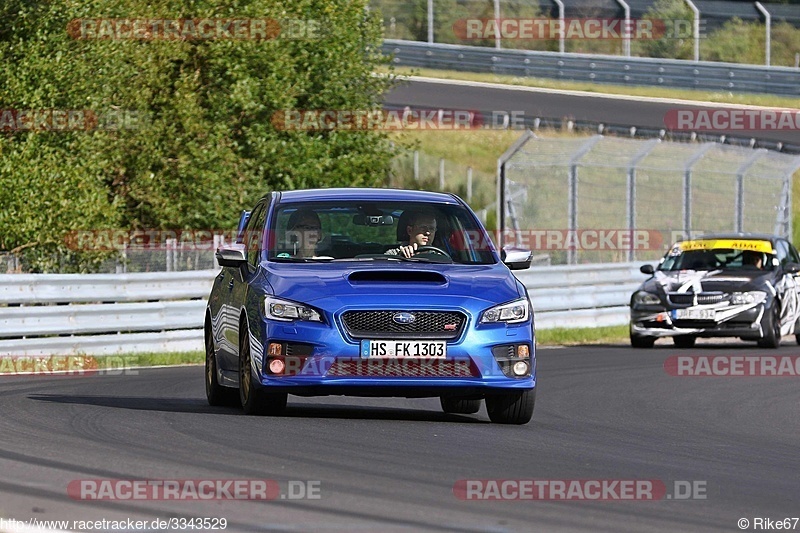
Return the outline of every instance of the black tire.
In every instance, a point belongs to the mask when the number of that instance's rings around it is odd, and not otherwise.
[[[518,392],[514,392],[498,395],[488,395],[485,400],[488,414],[490,419],[493,423],[508,424],[515,424],[519,425],[528,423],[531,419],[534,411],[535,401],[535,389]]]
[[[656,338],[648,336],[641,336],[630,333],[630,342],[632,347],[637,348],[653,348]]]
[[[479,412],[481,405],[481,399],[464,399],[457,397],[451,397],[443,396],[439,398],[443,412],[454,414],[473,414]]]
[[[765,311],[762,321],[762,328],[764,336],[757,341],[759,347],[766,348],[777,349],[780,345],[781,341],[780,324],[780,303],[774,299],[772,306]]]
[[[673,341],[674,345],[680,348],[691,348],[695,345],[696,341],[696,337],[691,335],[681,335],[673,337]]]
[[[263,387],[253,375],[251,363],[249,336],[246,328],[243,324],[240,328],[239,373],[239,395],[240,403],[245,414],[250,415],[276,415],[282,413],[286,407],[288,397],[286,393],[272,393],[268,394],[264,391]]]
[[[232,388],[222,386],[218,381],[216,359],[213,348],[213,342],[211,333],[207,327],[205,333],[205,387],[208,404],[212,406],[234,406],[238,405],[238,398],[237,391]]]

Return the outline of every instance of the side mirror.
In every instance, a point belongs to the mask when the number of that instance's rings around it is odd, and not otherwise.
[[[240,244],[232,244],[234,245],[219,248],[215,254],[218,264],[223,267],[240,267],[246,264],[247,260],[246,249],[244,245]]]
[[[504,264],[511,270],[520,270],[529,268],[531,266],[532,258],[532,253],[530,250],[515,248],[503,248],[501,252],[501,258]]]
[[[644,274],[650,275],[654,274],[654,270],[655,271],[653,266],[649,264],[645,264],[640,267],[640,272]]]
[[[799,272],[800,272],[800,264],[792,262],[790,262],[785,265],[784,270],[786,273],[795,274]]]

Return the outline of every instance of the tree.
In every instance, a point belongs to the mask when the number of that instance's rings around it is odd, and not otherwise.
[[[376,110],[393,78],[372,76],[374,68],[382,62],[380,21],[365,9],[365,0],[301,0],[284,4],[263,0],[228,2],[161,0],[97,0],[85,3],[60,0],[32,5],[22,0],[11,0],[0,7],[0,110],[73,110],[97,115],[100,127],[84,131],[34,131],[6,128],[0,139],[0,250],[24,246],[35,270],[56,268],[46,257],[70,252],[63,239],[69,230],[110,228],[147,229],[228,229],[235,224],[239,211],[270,190],[306,187],[371,186],[383,182],[392,154],[386,136],[376,131],[281,131],[270,120],[276,112],[288,109]],[[80,27],[81,20],[125,19],[133,16],[151,19],[275,19],[282,31],[276,39],[90,39]],[[75,269],[89,269],[93,254],[77,254]]]

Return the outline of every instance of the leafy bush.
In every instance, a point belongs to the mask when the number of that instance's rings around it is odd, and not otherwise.
[[[392,154],[385,135],[375,132],[324,131],[320,132],[280,131],[270,121],[275,112],[287,109],[377,109],[392,77],[372,77],[375,66],[385,62],[380,53],[381,23],[365,9],[365,0],[300,0],[283,4],[265,0],[229,2],[161,0],[95,0],[88,2],[7,0],[0,8],[0,109],[115,111],[138,120],[127,127],[84,131],[16,131],[0,135],[0,249],[24,248],[34,270],[52,270],[51,253],[67,253],[63,237],[69,230],[114,228],[193,229],[229,229],[237,223],[239,209],[248,207],[269,190],[307,187],[370,186],[383,182]],[[72,19],[135,18],[155,19],[234,18],[312,19],[321,22],[318,38],[260,40],[121,40],[73,39],[66,31]],[[77,254],[70,269],[91,269],[93,254]]]

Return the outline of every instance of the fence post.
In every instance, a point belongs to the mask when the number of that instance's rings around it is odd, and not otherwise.
[[[600,135],[595,135],[582,145],[569,162],[568,199],[568,237],[566,242],[570,242],[569,235],[577,235],[578,223],[578,176],[577,169],[580,159],[589,152],[592,148],[604,136]],[[570,247],[567,251],[568,264],[577,264],[577,248]]]
[[[440,157],[439,164],[439,189],[440,191],[444,190],[445,186],[445,159]]]
[[[467,200],[468,202],[472,200],[473,190],[473,171],[471,166],[467,166]]]
[[[695,62],[699,61],[700,27],[700,11],[691,0],[685,0],[685,1],[693,13],[693,29],[694,47],[693,54]]]
[[[565,50],[565,39],[564,16],[564,5],[562,0],[554,0],[558,7],[558,12],[559,30],[558,34],[559,44],[559,53],[564,54]]]
[[[434,17],[433,0],[428,0],[427,5],[428,41],[428,43],[433,44],[434,42]]]
[[[512,158],[530,139],[535,139],[536,135],[528,128],[521,137],[511,145],[497,160],[496,200],[496,207],[498,239],[498,246],[501,250],[504,244],[503,231],[505,228],[505,207],[506,185],[505,181],[506,171],[506,162]]]
[[[413,174],[415,181],[419,181],[420,176],[419,169],[419,152],[418,150],[414,150],[413,155]]]
[[[636,195],[636,168],[643,158],[647,156],[655,145],[659,143],[661,139],[652,139],[645,143],[643,148],[630,160],[627,175],[627,215],[628,229],[630,233],[630,247],[628,251],[628,261],[635,261],[634,238],[634,233],[636,226],[636,213],[635,209]]]
[[[765,41],[765,65],[769,67],[771,64],[771,15],[763,5],[759,1],[755,1],[755,7],[765,16],[765,28],[766,32]]]
[[[500,25],[500,0],[494,0],[494,12],[495,24]],[[500,32],[498,31],[495,37],[495,49],[501,49],[502,45],[501,46],[501,41]]]
[[[766,149],[758,149],[741,165],[737,171],[736,193],[735,226],[735,231],[742,232],[744,225],[744,177],[748,169],[760,158],[766,153]]]
[[[688,159],[684,167],[683,192],[683,228],[684,234],[687,239],[691,238],[692,202],[691,188],[692,168],[705,154],[709,150],[716,145],[713,143],[706,143],[694,154]]]
[[[623,8],[624,12],[625,22],[625,26],[622,33],[623,41],[623,56],[630,57],[630,8],[628,4],[623,0],[616,0],[617,3]]]

